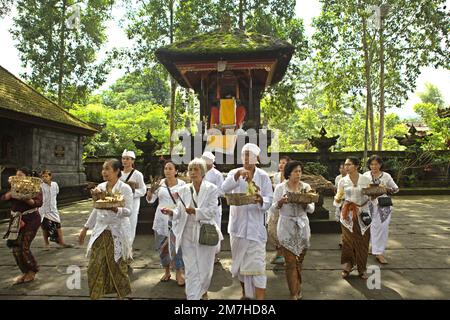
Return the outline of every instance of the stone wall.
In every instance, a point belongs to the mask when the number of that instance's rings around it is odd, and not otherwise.
[[[17,167],[25,166],[34,170],[39,171],[43,169],[50,169],[53,173],[54,180],[62,187],[71,187],[85,184],[86,180],[85,169],[82,162],[82,152],[83,144],[82,137],[74,134],[38,127],[34,127],[16,122],[8,121],[4,119],[0,119],[0,141],[1,145],[0,156],[0,165],[5,168],[1,175],[1,189],[7,188],[7,181],[8,177],[14,174]]]

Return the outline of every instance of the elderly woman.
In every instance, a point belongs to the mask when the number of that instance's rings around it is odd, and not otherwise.
[[[18,284],[30,282],[34,280],[36,274],[39,270],[37,263],[31,251],[31,244],[35,237],[41,223],[41,217],[37,209],[42,206],[43,200],[42,191],[37,194],[34,198],[21,200],[13,198],[11,191],[9,191],[1,197],[0,200],[11,201],[11,214],[10,221],[7,232],[3,238],[7,240],[7,246],[11,248],[17,265],[23,274],[14,279],[14,283]],[[31,176],[31,171],[27,168],[21,168],[16,171],[16,177]]]
[[[341,263],[344,265],[342,273],[343,278],[347,278],[356,264],[360,278],[368,279],[366,271],[370,233],[370,218],[368,205],[369,199],[366,195],[364,195],[362,189],[368,187],[371,183],[370,179],[358,172],[360,161],[354,157],[348,157],[344,164],[347,175],[339,181],[337,193],[335,197],[334,206],[339,207],[343,201],[340,219],[342,232],[342,238],[343,242],[341,256]]]
[[[173,216],[175,239],[176,237],[176,250],[182,249],[185,267],[186,295],[188,300],[208,299],[207,292],[212,278],[216,245],[206,245],[199,242],[202,224],[214,225],[219,240],[223,239],[221,232],[215,220],[217,209],[218,190],[216,186],[204,179],[207,170],[205,161],[203,159],[195,158],[188,164],[188,173],[192,182],[184,186],[179,189],[179,203],[176,209],[162,208],[163,213]]]
[[[149,203],[153,203],[158,199],[159,202],[155,212],[155,217],[153,223],[153,228],[155,236],[155,244],[160,256],[160,264],[166,271],[159,281],[164,282],[170,281],[171,276],[171,267],[176,268],[176,281],[179,286],[185,286],[184,271],[184,266],[181,249],[175,255],[175,236],[172,229],[172,219],[166,215],[160,210],[163,208],[175,208],[177,204],[178,191],[181,186],[186,185],[184,181],[177,178],[178,174],[178,169],[176,164],[170,160],[166,160],[163,166],[163,173],[165,177],[161,182],[157,190],[150,189],[147,193],[146,199]]]
[[[310,245],[310,228],[307,213],[313,213],[315,208],[314,203],[304,204],[288,203],[287,192],[307,192],[311,191],[310,185],[300,181],[303,171],[303,167],[301,163],[297,161],[292,161],[287,164],[284,170],[284,175],[285,181],[276,186],[273,199],[273,209],[278,209],[280,214],[277,227],[277,236],[281,246],[281,250],[284,256],[286,263],[286,274],[288,285],[292,299],[297,300],[302,299],[301,286],[301,275],[302,265],[306,252]]]
[[[364,173],[364,175],[371,179],[372,184],[377,184],[385,187],[387,194],[371,198],[369,204],[369,208],[372,218],[371,231],[371,241],[372,253],[380,264],[387,264],[384,254],[388,239],[389,226],[392,210],[392,206],[388,205],[380,205],[380,202],[386,198],[388,194],[394,194],[400,190],[389,173],[382,171],[383,161],[378,155],[372,155],[369,159],[367,164],[370,171]]]
[[[98,299],[106,294],[113,293],[117,293],[119,298],[123,298],[131,292],[130,283],[127,272],[127,261],[131,259],[132,249],[129,236],[130,232],[130,223],[129,216],[131,215],[133,204],[133,195],[131,187],[127,184],[119,179],[121,175],[121,162],[116,159],[109,159],[103,164],[102,175],[105,182],[101,183],[93,190],[93,194],[105,192],[108,193],[118,193],[123,196],[125,205],[122,207],[117,207],[109,209],[93,209],[87,222],[81,230],[79,236],[79,241],[82,246],[84,242],[88,228],[93,230],[87,248],[87,255],[90,255],[88,267],[88,283],[91,299]]]

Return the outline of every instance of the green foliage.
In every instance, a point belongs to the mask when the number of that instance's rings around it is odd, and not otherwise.
[[[430,127],[432,135],[428,138],[428,143],[423,147],[429,150],[441,150],[449,148],[450,136],[450,118],[440,118],[437,113],[438,106],[434,104],[430,103],[419,103],[413,106],[415,112],[420,115],[421,119]]]
[[[145,101],[161,105],[168,105],[170,92],[168,84],[165,80],[165,72],[161,68],[156,66],[152,68],[146,68],[128,73],[113,84],[109,90],[102,92],[102,99],[107,106],[114,108],[119,108],[139,102]]]
[[[305,173],[311,174],[314,175],[318,175],[327,176],[328,174],[328,168],[320,163],[318,162],[308,162],[304,165],[304,169]]]
[[[168,135],[169,127],[165,108],[148,102],[140,102],[118,109],[113,109],[99,103],[89,104],[85,106],[78,105],[69,111],[74,115],[85,121],[103,126],[101,132],[87,139],[85,146],[85,151],[88,156],[97,156],[116,155],[121,154],[124,148],[134,150],[140,155],[140,151],[136,149],[133,140],[144,141],[148,129],[156,140],[161,141],[166,141]],[[168,144],[166,143],[160,153],[168,153]]]
[[[75,103],[86,101],[90,92],[104,82],[108,70],[106,61],[97,63],[97,53],[106,40],[105,29],[105,22],[109,17],[112,0],[86,0],[82,1],[68,0],[19,0],[16,5],[18,14],[14,17],[14,25],[11,31],[17,43],[16,47],[20,53],[20,58],[27,71],[24,76],[34,86],[55,100],[60,92],[61,104],[68,107]],[[76,3],[82,4],[81,10],[80,29],[68,29],[65,22],[72,14],[68,8]]]
[[[297,108],[294,112],[283,118],[280,117],[280,122],[274,124],[278,138],[278,147],[281,152],[311,152],[317,150],[311,146],[307,139],[313,136],[318,136],[322,125],[327,131],[327,137],[338,135],[340,136],[336,145],[331,149],[335,151],[359,151],[363,149],[364,139],[365,115],[362,107],[354,107],[356,110],[341,111],[330,108],[325,104],[315,108],[307,107]],[[407,127],[394,112],[386,115],[385,124],[385,138],[383,142],[383,148],[386,150],[402,150],[403,146],[399,146],[394,136],[401,136],[407,132]],[[262,99],[262,106],[264,111],[268,99]],[[378,118],[375,124],[378,128],[379,123]]]
[[[434,85],[431,83],[425,83],[425,89],[424,91],[417,94],[423,103],[427,103],[435,105],[438,107],[444,107],[445,103],[444,98],[438,87]]]

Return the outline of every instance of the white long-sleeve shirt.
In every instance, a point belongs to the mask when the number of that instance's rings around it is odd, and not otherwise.
[[[42,218],[46,218],[52,221],[59,223],[61,222],[59,213],[57,207],[57,196],[59,192],[59,187],[57,183],[52,181],[50,185],[46,183],[41,183],[41,187],[43,198],[43,205],[39,208],[39,212]]]
[[[137,184],[135,190],[133,194],[133,198],[135,199],[139,199],[144,196],[146,195],[146,186],[144,180],[143,175],[140,171],[136,170],[134,170],[134,171],[130,178],[127,182],[133,182]],[[129,173],[125,173],[123,170],[121,175],[120,180],[125,182],[131,172],[131,170]]]
[[[105,230],[110,230],[114,240],[114,256],[116,263],[121,257],[125,259],[131,258],[131,245],[129,241],[130,227],[131,229],[130,222],[128,217],[131,215],[133,202],[133,193],[131,187],[119,179],[112,189],[113,193],[118,192],[124,197],[125,207],[119,207],[117,213],[111,210],[94,208],[91,213],[85,225],[86,228],[93,230],[87,248],[87,254],[89,254],[92,246],[95,241],[101,234]],[[96,187],[102,191],[106,191],[107,182],[103,182]]]
[[[159,198],[159,203],[155,213],[153,224],[153,230],[160,235],[169,236],[169,230],[168,223],[170,218],[166,215],[161,212],[161,208],[175,208],[177,199],[175,199],[175,204],[170,195],[167,187],[165,184],[165,178],[160,183],[159,189],[152,195],[152,200],[151,198],[149,202],[147,198],[147,202],[154,203]],[[177,193],[180,187],[186,184],[183,180],[177,178],[177,184],[169,188],[174,198],[176,197],[175,193]]]
[[[176,242],[176,250],[178,251],[184,237],[198,245],[201,224],[205,223],[210,224],[215,226],[221,240],[223,238],[220,229],[215,220],[215,217],[217,205],[218,191],[217,187],[208,181],[203,180],[200,187],[199,193],[197,194],[194,187],[191,195],[191,183],[180,187],[179,192],[179,196],[184,202],[179,201],[177,207],[173,210],[174,231]],[[195,214],[191,215],[187,214],[183,202],[188,207],[195,208]]]
[[[272,205],[273,190],[271,181],[268,175],[263,169],[255,168],[253,180],[260,189],[260,193],[263,199],[263,204],[253,204],[242,206],[230,206],[230,214],[228,228],[228,233],[232,236],[265,243],[267,240],[267,234],[265,226],[265,213]],[[241,176],[236,182],[235,175],[237,171],[244,168],[237,168],[229,172],[227,177],[222,185],[222,189],[224,193],[246,193],[248,184]]]

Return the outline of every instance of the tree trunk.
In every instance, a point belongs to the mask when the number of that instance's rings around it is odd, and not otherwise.
[[[367,21],[365,17],[362,18],[363,26],[363,37],[362,39],[364,51],[365,72],[366,90],[366,117],[368,113],[368,118],[370,125],[371,146],[371,150],[375,150],[375,132],[373,112],[373,104],[371,82],[370,76],[371,62],[369,56],[369,49],[367,43]]]
[[[64,70],[64,66],[65,44],[65,39],[66,27],[65,23],[66,19],[65,17],[66,13],[66,9],[67,4],[66,0],[63,0],[62,4],[62,8],[60,26],[60,43],[58,59],[59,60],[58,81],[58,106],[63,107],[62,99],[63,95],[63,88]]]
[[[243,14],[244,8],[244,1],[246,0],[239,0],[239,28],[240,30],[244,30]]]
[[[172,76],[170,76],[171,82],[171,89],[170,110],[170,152],[172,152],[173,148],[172,134],[173,134],[175,127],[174,123],[175,103],[176,84],[175,81]],[[174,26],[173,22],[174,18],[174,0],[170,0],[169,4],[170,16],[170,33],[169,31],[170,37],[170,43],[172,44],[174,40]]]
[[[384,49],[383,28],[384,20],[385,19],[381,18],[380,28],[379,32],[380,48],[380,82],[379,87],[380,85],[379,116],[380,124],[379,124],[378,147],[378,151],[382,151],[383,147],[384,130],[385,114],[385,92],[384,88],[385,74]]]

